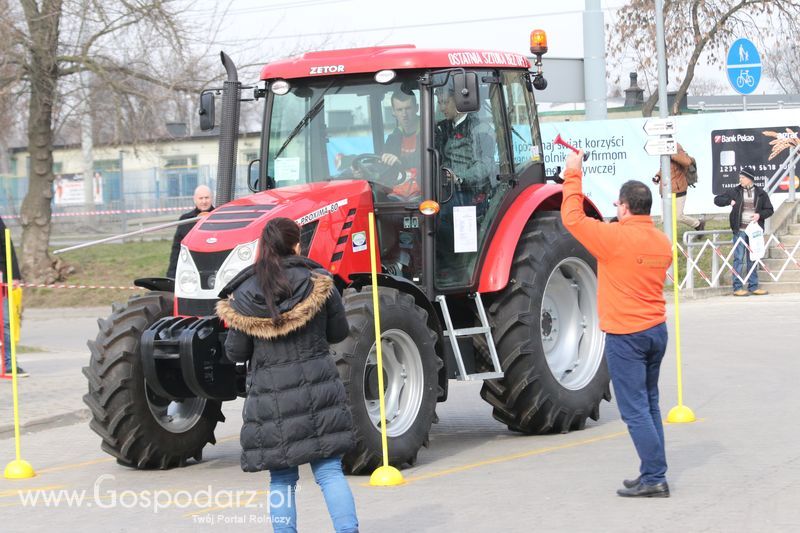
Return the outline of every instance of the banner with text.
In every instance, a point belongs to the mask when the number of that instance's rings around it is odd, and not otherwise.
[[[697,162],[699,179],[696,188],[689,188],[685,210],[687,214],[706,214],[727,212],[730,208],[721,208],[714,205],[713,196],[738,183],[738,171],[746,167],[754,173],[760,186],[771,177],[788,156],[790,149],[800,141],[800,108],[783,110],[701,114],[676,116],[677,130],[675,138]],[[552,176],[560,166],[563,172],[567,149],[553,143],[558,133],[565,140],[591,155],[584,165],[584,191],[607,218],[616,214],[613,201],[617,199],[620,185],[633,178],[649,185],[654,195],[653,215],[660,216],[662,206],[657,187],[651,180],[660,167],[659,156],[649,156],[643,148],[650,137],[644,131],[645,118],[570,122],[544,122],[540,123],[547,174]],[[785,179],[776,194],[781,195],[788,189]],[[777,205],[780,200],[776,198],[772,202]]]

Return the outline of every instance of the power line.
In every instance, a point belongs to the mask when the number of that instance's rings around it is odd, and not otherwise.
[[[226,41],[220,41],[219,44],[227,44],[232,45],[250,42],[260,42],[270,40],[275,40],[311,37],[322,37],[334,35],[369,33],[372,32],[419,28],[438,27],[501,21],[513,20],[525,17],[535,17],[540,18],[550,16],[555,16],[577,14],[582,14],[584,10],[571,10],[567,11],[548,13],[524,14],[518,15],[451,21],[401,25],[348,30],[329,30],[324,32],[302,33],[296,34],[274,35],[246,38]]]
[[[348,3],[353,0],[299,0],[301,1],[285,2],[276,4],[228,10],[220,9],[209,9],[193,10],[187,11],[187,16],[191,18],[199,18],[208,15],[217,15],[225,17],[232,15],[252,14],[257,13],[311,7],[330,4]]]

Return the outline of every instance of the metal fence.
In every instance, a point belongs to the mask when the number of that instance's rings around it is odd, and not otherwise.
[[[121,233],[142,227],[147,224],[174,219],[181,213],[193,208],[192,194],[197,185],[208,185],[213,193],[216,189],[216,167],[198,165],[181,167],[157,167],[140,170],[105,170],[99,173],[102,179],[93,204],[87,205],[80,197],[77,202],[71,198],[61,202],[57,201],[56,187],[62,180],[75,180],[75,175],[58,174],[53,186],[51,244],[56,245],[79,242]],[[28,191],[28,177],[0,176],[0,214],[17,239],[21,230],[19,223],[22,203]],[[235,197],[249,194],[246,177],[247,165],[238,165]],[[167,230],[152,235],[147,238],[164,238],[172,233]],[[73,183],[82,188],[82,181]]]

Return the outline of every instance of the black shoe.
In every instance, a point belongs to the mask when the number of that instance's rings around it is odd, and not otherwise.
[[[28,377],[29,375],[28,373],[24,371],[21,367],[17,366],[16,371],[17,377],[20,378]]]
[[[698,226],[694,229],[697,231],[703,231],[705,228],[705,220],[700,220]]]
[[[653,485],[648,485],[641,483],[635,487],[631,488],[625,488],[617,490],[617,494],[622,497],[636,497],[659,498],[668,498],[670,495],[669,488],[667,482],[663,482]]]
[[[641,476],[637,477],[637,478],[630,480],[627,479],[623,481],[623,484],[625,488],[633,488],[637,486],[641,483]]]

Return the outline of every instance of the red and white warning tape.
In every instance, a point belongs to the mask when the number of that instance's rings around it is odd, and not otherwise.
[[[14,283],[15,286],[30,288],[64,289],[103,289],[126,290],[144,290],[140,287],[130,286],[116,286],[78,285],[56,284],[45,284],[23,283]]]
[[[70,217],[85,216],[104,215],[127,214],[155,213],[160,212],[183,211],[190,209],[187,207],[168,207],[164,208],[152,208],[142,209],[120,210],[105,210],[80,212],[58,213],[53,213],[51,217]],[[20,218],[20,215],[0,215],[4,220]]]

